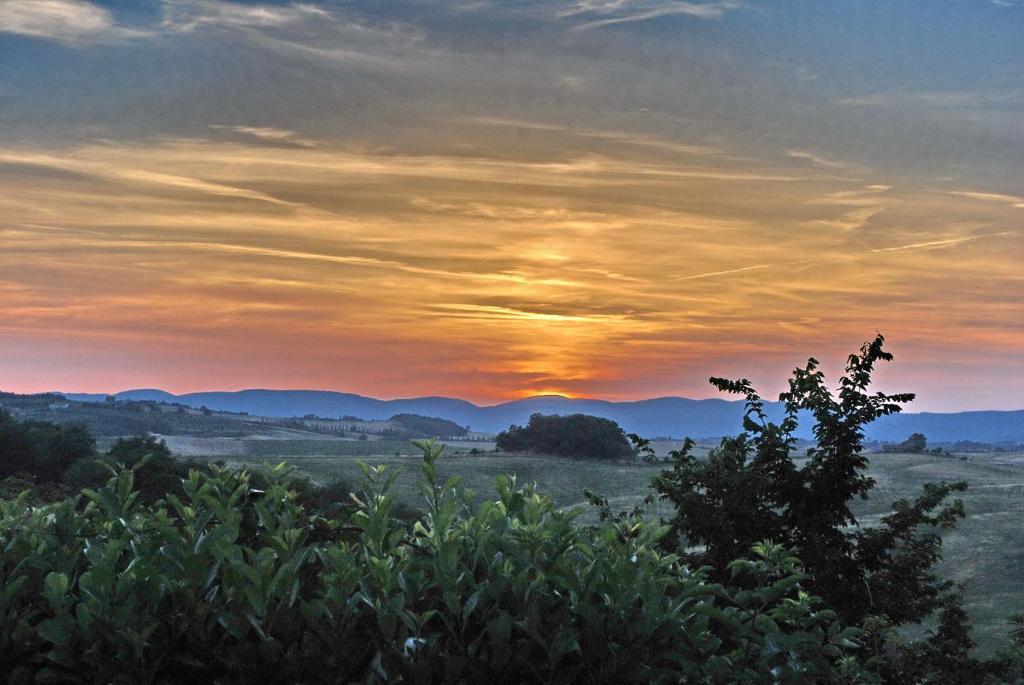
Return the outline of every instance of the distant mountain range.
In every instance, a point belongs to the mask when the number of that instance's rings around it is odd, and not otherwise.
[[[116,393],[119,400],[142,400],[180,403],[188,406],[274,417],[297,417],[312,414],[327,418],[351,416],[372,420],[387,419],[396,414],[407,413],[448,419],[476,431],[496,433],[514,424],[525,424],[532,413],[555,414],[585,413],[614,420],[627,431],[649,436],[715,438],[740,432],[743,402],[714,399],[697,400],[678,397],[667,397],[628,402],[565,398],[560,396],[537,396],[490,406],[479,406],[461,399],[439,397],[381,400],[355,394],[325,391],[255,389],[232,392],[202,392],[177,395],[152,388]],[[915,432],[923,433],[932,443],[965,440],[984,442],[1024,442],[1024,410],[1012,411],[977,411],[953,413],[904,413],[882,418],[868,427],[867,436],[870,440],[898,442]],[[101,394],[58,393],[70,399],[81,401],[102,401],[108,396]],[[781,417],[781,405],[769,402],[768,413],[775,418]],[[803,420],[799,437],[810,438],[810,420]]]

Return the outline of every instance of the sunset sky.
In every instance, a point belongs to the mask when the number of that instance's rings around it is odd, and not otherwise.
[[[0,0],[0,390],[94,392],[156,386],[174,392],[255,387],[332,389],[384,397],[448,395],[486,403],[541,393],[620,399],[715,396],[708,375],[745,376],[776,393],[790,368],[814,354],[833,369],[865,340],[883,331],[898,359],[883,375],[886,389],[918,392],[915,411],[1024,407],[1024,2],[1001,0],[844,1],[726,0],[428,0],[262,4],[209,0]]]

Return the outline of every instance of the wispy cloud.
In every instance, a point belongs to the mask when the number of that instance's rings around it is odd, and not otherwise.
[[[836,160],[805,150],[789,150],[786,154],[791,158],[801,160],[805,160],[815,165],[828,169],[853,171],[857,173],[869,173],[870,169],[854,163]]]
[[[619,24],[642,22],[669,16],[688,16],[704,19],[718,19],[729,11],[742,7],[742,3],[729,0],[709,2],[692,2],[684,0],[578,0],[573,7],[560,13],[562,17],[569,17],[579,21],[575,26],[575,30],[586,30]]]
[[[982,239],[1015,235],[1016,232],[1009,231],[995,233],[971,236],[932,241],[913,243],[897,246],[885,248],[880,248],[871,250],[872,253],[881,253],[911,250],[946,247]]]
[[[243,32],[251,37],[277,43],[281,46],[365,56],[366,52],[355,47],[359,45],[373,52],[396,42],[408,45],[419,34],[410,27],[387,21],[377,27],[355,19],[334,7],[298,2],[283,4],[254,4],[225,0],[162,0],[159,6],[159,16],[140,26],[126,26],[111,9],[86,0],[0,0],[0,33],[19,34],[79,47],[128,39],[195,33],[204,29]],[[346,46],[337,46],[338,39],[344,39]],[[329,46],[320,45],[328,40]]]
[[[305,147],[316,147],[318,143],[312,139],[303,137],[294,130],[282,129],[272,127],[260,126],[230,125],[211,124],[211,129],[228,131],[272,143]]]
[[[1024,209],[1024,197],[990,192],[970,191],[949,191],[950,195],[970,198],[977,200],[1009,204],[1015,207]]]
[[[153,186],[190,192],[252,200],[286,206],[298,206],[293,203],[287,202],[258,191],[222,183],[212,182],[192,177],[135,167],[105,164],[100,162],[78,159],[57,157],[45,154],[27,153],[0,150],[0,163],[17,164],[63,170],[146,186]]]
[[[805,204],[820,206],[841,208],[842,212],[837,216],[812,220],[806,225],[818,227],[822,226],[832,229],[851,231],[863,228],[875,217],[893,205],[899,203],[898,199],[888,194],[889,186],[874,184],[851,190],[832,191],[821,197],[808,200]]]
[[[812,224],[845,231],[852,231],[860,229],[866,226],[872,218],[884,211],[884,206],[870,206],[850,210],[843,213],[838,217],[830,219],[822,219],[812,222]]]
[[[723,154],[722,150],[716,146],[701,144],[688,144],[658,136],[635,131],[615,131],[562,125],[543,122],[497,117],[472,117],[467,119],[467,123],[505,128],[553,132],[566,136],[573,136],[622,145],[646,148],[689,155],[710,155]]]
[[[701,273],[693,275],[680,277],[675,277],[671,280],[678,281],[689,281],[715,277],[771,268],[774,265],[768,264],[759,264],[731,269]]]
[[[119,25],[109,10],[98,5],[82,0],[0,0],[0,33],[18,34],[75,46],[150,35],[148,32]]]
[[[244,4],[227,0],[164,0],[164,27],[178,31],[190,31],[203,26],[216,26],[236,28],[268,28],[298,25],[313,20],[329,20],[332,16],[327,10],[312,4],[294,3],[283,5],[259,4]]]
[[[894,107],[899,106],[937,108],[980,108],[1003,104],[1019,104],[1024,101],[1024,94],[1018,89],[1002,89],[996,92],[968,91],[935,91],[874,93],[838,99],[837,105],[853,107]]]

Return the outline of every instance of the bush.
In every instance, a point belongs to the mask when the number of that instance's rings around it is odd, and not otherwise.
[[[77,490],[90,487],[95,488],[105,483],[114,469],[131,469],[134,473],[134,487],[143,502],[152,503],[171,495],[183,496],[182,481],[189,476],[190,470],[205,466],[191,461],[181,461],[174,458],[164,442],[150,436],[119,438],[106,454],[96,458],[80,460],[71,466],[66,473],[65,480],[68,485]]]
[[[0,410],[0,478],[20,473],[27,474],[42,482],[58,482],[68,468],[78,460],[93,457],[95,449],[95,441],[83,425],[60,426],[49,422],[37,421],[18,422],[5,411]]]
[[[510,476],[497,479],[497,499],[475,507],[455,478],[440,484],[435,467],[441,448],[423,443],[426,513],[410,526],[391,516],[394,500],[387,488],[395,476],[383,467],[365,468],[365,482],[350,512],[336,518],[311,517],[299,504],[284,466],[263,474],[264,487],[253,487],[254,473],[213,468],[208,474],[193,470],[183,485],[184,495],[150,506],[142,504],[129,469],[75,499],[33,509],[22,498],[0,504],[0,668],[15,682],[47,681],[132,683],[541,682],[753,682],[870,682],[873,676],[856,657],[859,631],[846,627],[802,590],[798,562],[777,545],[756,545],[754,556],[730,567],[745,589],[712,583],[658,547],[668,528],[631,518],[587,528],[576,521],[581,511],[560,511],[530,486],[518,487]]]
[[[622,429],[612,420],[580,414],[566,416],[533,414],[526,427],[514,426],[496,436],[496,445],[499,450],[509,452],[534,452],[576,458],[603,459],[617,459],[634,456],[635,452]]]

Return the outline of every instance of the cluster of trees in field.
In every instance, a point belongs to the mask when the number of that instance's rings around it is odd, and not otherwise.
[[[890,358],[880,337],[851,356],[837,395],[830,394],[814,359],[792,376],[781,423],[770,422],[750,382],[712,379],[718,387],[746,398],[744,432],[697,461],[686,444],[652,483],[652,494],[673,506],[668,520],[646,519],[640,510],[617,512],[596,493],[601,522],[585,526],[578,510],[560,511],[532,485],[499,476],[494,499],[481,504],[454,479],[437,476],[441,446],[421,442],[423,511],[399,516],[390,487],[397,475],[385,467],[364,466],[363,483],[324,495],[345,498],[332,509],[303,501],[302,486],[284,466],[257,472],[195,467],[167,493],[148,503],[138,480],[152,455],[115,471],[103,484],[49,505],[31,505],[27,493],[0,505],[0,668],[13,682],[224,683],[472,682],[619,683],[954,683],[1021,682],[1023,632],[1018,625],[1015,644],[991,659],[975,658],[959,588],[935,575],[943,528],[954,527],[965,511],[956,497],[964,483],[927,485],[916,500],[900,501],[876,526],[858,525],[848,503],[871,492],[862,427],[913,398],[868,392],[874,366]],[[799,411],[813,415],[816,444],[798,466],[793,435]],[[926,620],[936,627],[920,639],[909,639],[902,629]]]
[[[538,413],[531,416],[526,426],[512,426],[496,436],[496,446],[499,451],[510,452],[531,452],[585,459],[617,459],[634,456],[635,451],[622,429],[612,420],[581,414],[561,415],[543,415]]]
[[[383,434],[393,436],[406,436],[418,438],[427,438],[431,437],[448,438],[466,436],[468,429],[450,420],[413,414],[404,413],[392,416],[388,421],[396,427],[393,429],[385,430]]]
[[[915,454],[919,454],[925,452],[927,445],[927,440],[926,436],[920,433],[913,433],[905,440],[896,444],[883,444],[882,451],[891,452]]]
[[[280,420],[276,422],[298,428],[311,428],[321,432],[344,433],[360,433],[361,437],[371,433],[389,438],[446,438],[461,437],[468,434],[469,429],[447,419],[404,413],[394,415],[385,422],[368,421],[347,415],[337,419],[323,418],[310,413],[300,419]],[[380,423],[386,424],[381,428]]]
[[[197,464],[175,460],[165,444],[150,436],[118,439],[106,454],[97,453],[95,440],[83,425],[64,426],[42,421],[18,421],[5,411],[0,410],[0,477],[14,476],[31,483],[63,486],[73,492],[85,487],[95,487],[104,484],[116,468],[136,470],[135,486],[143,501],[154,502],[168,494],[180,492],[181,482]]]

